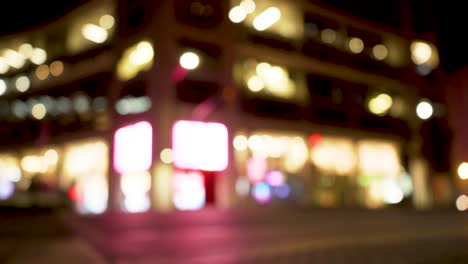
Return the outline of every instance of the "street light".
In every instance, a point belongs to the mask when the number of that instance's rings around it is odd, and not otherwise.
[[[460,179],[464,180],[468,179],[468,162],[462,162],[459,166],[457,172],[458,170],[458,175],[460,178]]]

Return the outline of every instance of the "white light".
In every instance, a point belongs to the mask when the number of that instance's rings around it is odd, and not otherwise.
[[[48,149],[44,154],[45,161],[50,165],[54,165],[57,164],[59,157],[59,156],[56,150],[52,149]]]
[[[30,87],[30,81],[28,77],[26,76],[21,76],[17,78],[15,82],[16,89],[20,92],[26,92]]]
[[[250,77],[247,82],[247,87],[253,92],[258,92],[262,90],[264,88],[265,84],[262,78],[256,75],[255,75],[251,77]]]
[[[114,25],[115,24],[115,20],[113,16],[109,15],[103,15],[99,20],[99,25],[103,28],[107,30],[111,29]]]
[[[166,148],[161,151],[160,156],[161,161],[166,164],[171,164],[173,161],[173,154],[171,149],[167,148]]]
[[[101,43],[105,42],[108,36],[108,32],[104,29],[96,25],[92,24],[87,24],[85,25],[84,25],[81,32],[84,37],[89,40],[96,43]]]
[[[47,54],[44,49],[38,48],[34,48],[32,55],[30,59],[34,64],[39,65],[44,63],[47,59]]]
[[[277,22],[281,17],[281,12],[278,8],[274,7],[270,7],[257,16],[254,20],[253,23],[254,28],[259,31],[263,31],[265,30]]]
[[[25,43],[21,45],[20,44],[18,51],[26,58],[31,58],[31,57],[33,54],[33,48],[31,44]]]
[[[432,50],[428,43],[417,41],[417,42],[413,42],[411,45],[411,57],[414,63],[418,65],[424,64],[430,60],[432,56]]]
[[[18,69],[24,66],[25,62],[25,58],[22,54],[10,49],[7,49],[4,53],[3,55],[7,64],[11,67]]]
[[[382,44],[378,44],[373,47],[373,54],[375,58],[375,59],[379,60],[383,60],[387,57],[388,53],[387,47]]]
[[[459,211],[464,211],[468,209],[468,196],[464,195],[460,195],[456,200],[456,206]]]
[[[239,6],[235,6],[235,7],[231,9],[228,15],[229,19],[234,23],[239,23],[243,21],[246,17],[247,15],[246,10]]]
[[[379,94],[379,95],[369,101],[368,107],[371,112],[377,115],[381,115],[387,112],[391,107],[393,103],[393,101],[392,97],[387,94]]]
[[[32,108],[32,112],[31,110],[32,115],[35,119],[40,120],[42,119],[46,116],[47,110],[44,104],[40,103],[36,103]]]
[[[240,4],[240,7],[245,10],[246,13],[249,14],[253,13],[255,11],[256,7],[256,5],[254,1],[252,0],[242,0]]]
[[[422,101],[417,105],[416,112],[419,118],[424,120],[428,119],[432,116],[433,112],[433,108],[430,102],[424,101]]]
[[[458,174],[458,175],[460,178],[460,179],[464,180],[468,179],[468,162],[464,162],[460,164],[457,170]]]
[[[6,90],[7,90],[7,86],[5,82],[5,81],[0,79],[0,96],[4,94],[5,94]]]
[[[190,70],[192,70],[198,67],[200,62],[200,58],[199,57],[196,53],[192,52],[186,52],[182,54],[179,60],[180,65],[185,69]]]
[[[9,68],[9,66],[4,58],[0,57],[0,74],[4,74],[8,72]]]
[[[248,146],[248,140],[245,136],[239,135],[241,136],[236,136],[233,141],[233,145],[236,150],[241,151],[246,150]]]
[[[152,44],[147,41],[141,41],[137,46],[135,51],[133,51],[130,55],[130,61],[133,65],[137,65],[137,66],[146,64],[152,60],[154,56],[154,52]]]

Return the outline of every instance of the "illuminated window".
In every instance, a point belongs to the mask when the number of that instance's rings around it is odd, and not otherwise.
[[[152,163],[152,144],[153,132],[152,127],[148,122],[144,121],[118,129],[114,136],[114,167],[117,172],[122,173],[142,171],[145,171],[149,169]]]
[[[175,207],[179,210],[195,210],[200,209],[204,206],[205,202],[205,192],[204,179],[202,174],[198,172],[191,172],[187,173],[177,172],[173,174],[173,203]]]
[[[173,154],[174,164],[179,168],[204,170],[207,171],[222,171],[228,166],[228,134],[226,126],[220,123],[208,123],[192,121],[179,121],[174,124],[172,131],[173,145]]]
[[[313,145],[312,145],[310,158],[314,165],[322,172],[340,175],[348,175],[352,174],[357,162],[357,158],[355,152],[353,142],[347,139],[335,138],[329,138],[325,137],[315,141]]]

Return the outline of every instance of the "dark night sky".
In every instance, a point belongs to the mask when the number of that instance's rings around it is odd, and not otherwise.
[[[439,41],[442,46],[440,51],[443,65],[448,72],[452,72],[468,64],[468,55],[466,44],[461,40],[462,34],[465,30],[463,26],[468,23],[461,21],[468,15],[463,7],[463,1],[447,0],[399,0],[402,1],[409,1],[414,14],[414,23],[415,29],[422,32],[427,30],[436,32],[439,37]],[[0,5],[0,35],[6,35],[41,26],[57,19],[77,6],[88,0],[44,0],[40,1],[18,0],[11,1],[5,0]],[[318,0],[324,3],[336,6],[351,12],[352,14],[362,16],[374,20],[392,25],[398,26],[400,11],[397,0]],[[14,9],[20,11],[15,13]]]

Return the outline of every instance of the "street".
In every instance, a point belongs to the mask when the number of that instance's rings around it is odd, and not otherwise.
[[[374,211],[342,209],[299,209],[277,210],[270,209],[226,210],[207,209],[196,212],[179,212],[168,214],[153,213],[133,214],[111,213],[100,216],[89,216],[85,217],[61,213],[43,216],[41,226],[32,222],[27,231],[19,232],[23,227],[14,227],[15,232],[2,230],[0,234],[7,234],[6,239],[15,243],[31,243],[31,239],[41,237],[46,241],[47,237],[57,239],[75,239],[90,247],[88,253],[93,250],[99,253],[99,257],[94,256],[92,260],[104,263],[315,263],[468,263],[468,252],[465,247],[468,240],[467,215],[445,210],[426,212],[397,209]],[[7,260],[6,263],[30,263],[8,260],[8,248],[1,247],[0,260]],[[73,259],[71,263],[87,263],[91,261],[82,259]],[[21,249],[16,249],[15,254],[21,256]],[[1,225],[5,227],[4,218]],[[64,220],[65,226],[59,223]]]

